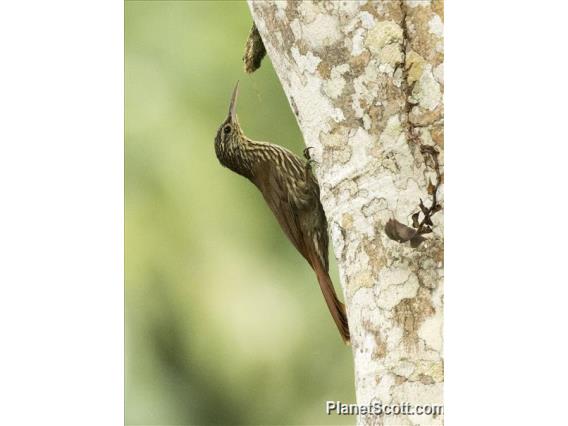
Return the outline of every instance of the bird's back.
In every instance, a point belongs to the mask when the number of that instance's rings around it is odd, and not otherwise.
[[[283,230],[294,245],[310,264],[314,261],[309,256],[309,248],[314,247],[326,270],[328,269],[327,223],[319,197],[319,187],[309,166],[295,154],[288,150],[276,145],[263,143],[263,149],[270,153],[270,160],[258,165],[255,171],[255,177],[251,179],[260,190]]]

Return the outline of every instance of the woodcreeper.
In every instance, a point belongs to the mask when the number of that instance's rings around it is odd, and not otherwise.
[[[347,317],[344,304],[338,300],[329,274],[327,221],[320,199],[320,189],[312,170],[309,149],[304,150],[305,161],[287,149],[271,143],[254,141],[244,135],[237,118],[236,107],[238,91],[237,81],[230,103],[228,116],[219,127],[215,140],[215,152],[220,163],[234,172],[250,180],[260,191],[284,232],[295,247],[308,262],[315,272],[326,303],[344,342],[349,343],[350,337]]]

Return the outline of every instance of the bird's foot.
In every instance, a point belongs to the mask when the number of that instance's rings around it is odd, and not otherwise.
[[[309,169],[311,169],[311,165],[314,163],[318,164],[316,163],[318,162],[313,159],[312,160],[309,150],[311,149],[315,149],[312,147],[308,147],[303,150],[304,157],[306,158],[307,162],[306,167]]]

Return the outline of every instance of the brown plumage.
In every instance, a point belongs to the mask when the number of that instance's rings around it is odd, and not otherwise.
[[[232,96],[228,116],[219,127],[215,140],[215,149],[217,157],[222,165],[245,177],[258,187],[268,205],[276,217],[282,229],[296,248],[308,262],[315,272],[326,303],[344,341],[348,343],[350,338],[348,324],[344,304],[338,300],[328,272],[328,246],[327,221],[319,197],[319,187],[311,169],[311,160],[304,161],[287,149],[271,143],[253,141],[244,135],[237,120],[236,107],[238,88],[238,82]]]

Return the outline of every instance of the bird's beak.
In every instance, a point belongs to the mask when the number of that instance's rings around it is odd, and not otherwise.
[[[232,122],[236,121],[236,105],[237,101],[238,93],[239,82],[237,80],[232,96],[229,109],[229,116]]]

